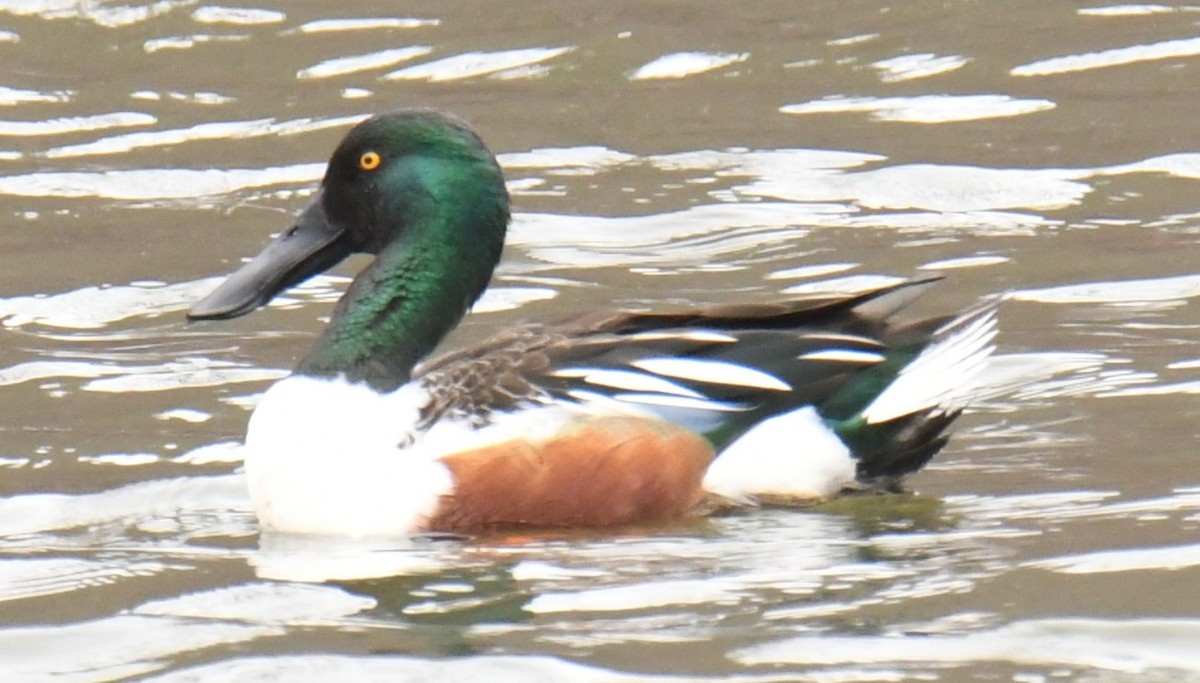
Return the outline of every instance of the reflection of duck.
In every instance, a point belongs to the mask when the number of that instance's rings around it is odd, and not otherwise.
[[[476,346],[424,361],[483,291],[502,252],[510,205],[500,166],[475,133],[454,118],[422,109],[371,117],[352,130],[334,152],[317,196],[289,229],[188,312],[193,320],[243,316],[287,288],[359,251],[376,258],[351,284],[314,348],[296,370],[265,393],[248,426],[246,468],[257,513],[265,529],[345,535],[392,535],[429,530],[467,531],[510,526],[603,526],[660,521],[736,504],[813,502],[858,487],[891,487],[938,451],[991,347],[995,321],[991,303],[945,319],[897,324],[893,315],[928,288],[932,280],[911,281],[862,293],[765,305],[729,305],[667,313],[593,311],[559,324],[513,327]]]

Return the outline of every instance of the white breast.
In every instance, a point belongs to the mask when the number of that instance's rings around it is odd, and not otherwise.
[[[286,378],[267,390],[251,418],[246,439],[246,470],[251,497],[262,528],[277,532],[351,537],[402,536],[423,530],[425,521],[437,510],[441,497],[453,491],[452,473],[438,458],[514,439],[548,439],[581,411],[615,410],[613,406],[548,405],[493,415],[487,427],[477,428],[464,420],[442,419],[427,431],[417,432],[420,410],[428,396],[422,387],[408,384],[389,394],[381,394],[364,385],[337,378],[317,378],[298,375]]]
[[[338,379],[291,376],[277,383],[263,396],[250,421],[246,441],[246,470],[251,497],[263,529],[281,532],[363,537],[408,535],[417,530],[435,510],[440,497],[452,489],[450,471],[424,449],[400,448],[409,440],[426,395],[418,386],[406,386],[390,394],[379,394],[368,387]]]

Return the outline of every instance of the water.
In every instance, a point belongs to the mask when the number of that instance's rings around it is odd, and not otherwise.
[[[514,680],[616,681],[1199,680],[1200,470],[1195,454],[1200,386],[1199,174],[1200,5],[1006,2],[510,3],[258,3],[238,7],[177,0],[148,3],[0,0],[0,667],[7,680]],[[517,214],[496,284],[452,344],[514,322],[605,304],[650,305],[774,298],[936,271],[950,279],[920,304],[926,312],[953,310],[989,293],[1007,292],[988,396],[960,421],[954,440],[905,495],[841,501],[815,511],[770,511],[629,533],[433,540],[381,548],[259,536],[239,478],[237,444],[256,396],[301,356],[361,260],[296,289],[264,311],[229,323],[186,325],[182,313],[303,205],[338,137],[364,113],[415,104],[445,108],[471,120],[502,158]]]

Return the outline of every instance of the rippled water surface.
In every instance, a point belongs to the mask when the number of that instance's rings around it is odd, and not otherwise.
[[[1081,2],[465,2],[229,3],[0,0],[0,670],[8,681],[423,680],[601,681],[1200,680],[1200,343],[1200,4]],[[361,259],[295,289],[264,311],[228,323],[186,325],[183,311],[288,221],[311,193],[333,144],[360,116],[402,105],[441,106],[472,120],[502,159],[516,206],[509,246],[494,286],[452,344],[513,322],[613,302],[649,306],[701,301],[769,300],[937,271],[949,278],[920,305],[927,312],[953,310],[992,292],[1008,292],[988,391],[932,466],[911,481],[912,494],[839,501],[816,510],[770,511],[621,534],[413,541],[409,546],[365,547],[259,536],[240,480],[238,443],[257,395],[302,355]]]

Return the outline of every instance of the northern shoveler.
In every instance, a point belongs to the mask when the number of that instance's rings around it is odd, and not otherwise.
[[[270,387],[253,413],[246,438],[246,474],[258,518],[266,530],[351,536],[392,536],[427,531],[469,532],[515,526],[555,527],[604,526],[658,522],[732,506],[762,503],[812,503],[852,489],[889,488],[924,465],[947,441],[946,431],[969,397],[972,379],[987,361],[995,331],[995,303],[988,302],[944,318],[899,322],[895,314],[932,285],[932,277],[851,294],[770,304],[725,305],[670,312],[592,311],[558,324],[534,324],[508,329],[481,344],[425,360],[483,292],[500,257],[510,214],[509,198],[499,163],[474,131],[456,118],[430,110],[404,110],[372,117],[353,128],[335,149],[316,195],[294,224],[187,313],[192,320],[229,318],[249,313],[279,292],[361,251],[375,256],[340,299],[323,334],[292,375]]]

